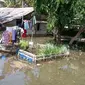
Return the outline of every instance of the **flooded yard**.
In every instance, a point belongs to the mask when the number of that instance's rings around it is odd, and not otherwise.
[[[13,56],[11,56],[4,61],[3,60],[3,64],[0,60],[0,64],[2,64],[2,66],[0,66],[0,85],[85,85],[85,52],[83,52],[79,50],[71,50],[70,56],[68,57],[64,57],[58,58],[55,60],[51,60],[42,62],[35,65],[36,64],[30,64],[27,62],[22,61],[24,60],[16,60],[11,57]],[[38,42],[44,43],[43,40],[48,41],[46,40],[50,40],[50,38],[45,38],[45,37],[43,38],[39,37],[41,38],[37,38],[33,39],[37,44],[39,39],[40,41]],[[2,76],[1,74],[2,71]]]
[[[85,81],[85,75],[84,77],[85,73],[85,59],[84,57],[85,53],[84,53],[80,55],[79,52],[71,52],[72,55],[70,57],[66,57],[61,59],[59,59],[52,61],[46,62],[41,64],[40,67],[37,67],[37,72],[36,72],[36,68],[34,69],[36,73],[36,76],[32,71],[33,70],[29,71],[26,71],[26,75],[28,75],[30,79],[28,82],[29,84],[26,85],[84,85]]]

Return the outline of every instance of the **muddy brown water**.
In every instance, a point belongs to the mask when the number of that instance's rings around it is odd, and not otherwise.
[[[26,63],[26,66],[24,62],[22,63],[24,64],[19,63],[17,63],[21,65],[14,64],[14,63],[12,62],[17,60],[10,59],[6,60],[6,63],[4,64],[3,75],[1,79],[0,77],[0,85],[85,85],[85,52],[79,51],[80,50],[74,51],[76,50],[72,51],[71,49],[70,53],[71,52],[69,57],[65,57],[59,58],[55,60],[52,60],[45,62],[40,63],[36,65]],[[42,44],[43,40],[48,40],[45,38],[39,40]],[[38,40],[39,39],[36,39],[36,43]],[[23,68],[18,68],[18,66],[21,67]],[[16,65],[17,65],[17,69],[16,66]]]
[[[27,68],[18,69],[20,68],[13,69],[10,65],[10,62],[6,62],[5,67],[5,73],[4,71],[5,76],[4,74],[5,77],[0,80],[0,85],[85,85],[85,53],[80,51],[76,52],[77,51],[71,51],[71,53],[70,57],[65,57],[54,60],[52,60],[45,62],[40,63],[36,65],[27,64],[28,66]],[[29,68],[29,66],[32,67],[33,68]],[[15,82],[17,83],[14,83]],[[20,83],[21,82],[23,83]]]
[[[33,70],[35,70],[34,73],[32,69],[32,71],[26,71],[26,75],[28,75],[30,79],[30,80],[27,85],[84,85],[85,83],[85,60],[84,56],[85,58],[85,53],[78,52],[74,51],[76,52],[70,52],[72,53],[70,57],[64,57],[64,58],[51,61],[44,63],[40,64],[42,65],[36,69]]]

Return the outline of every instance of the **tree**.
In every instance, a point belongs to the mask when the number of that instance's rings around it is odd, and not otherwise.
[[[24,6],[33,6],[33,0],[8,0],[4,0],[6,7],[22,7],[22,1],[23,1]]]
[[[77,37],[79,37],[81,33],[85,31],[85,0],[77,0],[76,5],[75,3],[74,14],[74,18],[73,23],[79,26],[78,27],[79,29],[78,28],[79,31],[71,40],[69,43],[70,45],[75,41]]]
[[[74,14],[75,18],[74,21],[75,23],[82,26],[83,25],[85,25],[85,0],[77,0],[76,5],[75,3]]]
[[[60,33],[61,35],[61,32],[67,24],[68,27],[72,22],[72,21],[74,18],[74,9],[75,5],[77,2],[77,0],[35,0],[35,10],[40,13],[43,13],[43,11],[48,14],[47,21],[48,21],[47,26],[48,29],[50,30],[55,29],[56,33],[55,34],[55,41],[56,41],[60,42],[61,38]],[[58,39],[56,38],[58,35]]]

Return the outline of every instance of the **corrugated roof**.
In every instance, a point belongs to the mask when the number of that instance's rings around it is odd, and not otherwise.
[[[34,11],[33,7],[28,7],[24,8],[0,8],[0,23],[5,23],[11,21],[15,19],[17,19],[21,18],[21,17],[26,15]]]

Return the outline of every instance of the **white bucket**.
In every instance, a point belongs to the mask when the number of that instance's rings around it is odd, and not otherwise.
[[[32,48],[34,43],[31,41],[29,43],[29,47]]]

